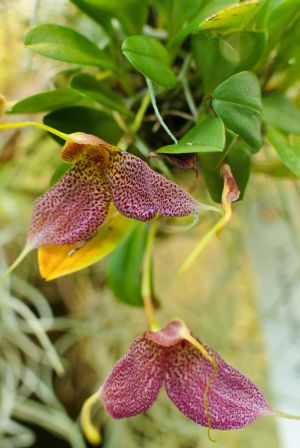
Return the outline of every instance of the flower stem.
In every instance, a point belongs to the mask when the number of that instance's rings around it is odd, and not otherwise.
[[[164,129],[169,136],[174,142],[176,145],[178,142],[176,138],[166,124],[163,119],[158,109],[154,92],[153,86],[151,81],[147,78],[146,77],[146,81],[149,92],[152,105],[156,116],[163,129]]]
[[[9,267],[6,271],[0,278],[0,284],[1,286],[4,282],[15,269],[23,260],[28,254],[32,249],[31,247],[25,246],[24,248],[16,259]]]
[[[182,274],[187,271],[201,252],[207,245],[216,234],[218,236],[223,229],[227,224],[231,218],[232,214],[231,202],[227,198],[229,191],[229,186],[225,181],[222,195],[223,215],[221,219],[208,231],[196,246],[190,255],[186,259],[183,263],[179,270],[178,275]]]
[[[86,438],[90,444],[95,445],[99,445],[101,441],[101,436],[100,432],[96,426],[92,423],[91,418],[92,409],[95,404],[99,401],[99,394],[100,393],[96,392],[87,399],[84,403],[82,408],[80,417],[81,421],[81,425]]]
[[[143,263],[142,270],[142,280],[141,291],[144,304],[144,307],[150,329],[152,331],[157,331],[160,327],[157,322],[155,316],[154,308],[152,300],[152,262],[153,248],[157,227],[157,221],[155,220],[150,224],[150,228],[146,245]]]
[[[142,124],[143,119],[150,102],[150,94],[146,94],[143,98],[143,99],[137,112],[133,122],[130,128],[132,132],[132,133],[136,134],[139,130]]]
[[[26,121],[22,122],[10,123],[0,124],[0,131],[1,129],[20,128],[30,126],[36,127],[51,133],[59,137],[68,142],[72,142],[73,141],[71,137],[67,134],[55,129],[55,128],[49,126],[42,123],[29,121]]]

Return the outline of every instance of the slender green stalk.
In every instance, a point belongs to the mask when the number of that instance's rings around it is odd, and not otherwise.
[[[231,218],[232,212],[231,203],[227,200],[227,196],[229,192],[229,186],[225,183],[222,195],[223,213],[222,217],[204,236],[196,246],[190,255],[189,255],[180,268],[178,274],[182,274],[188,270],[202,251],[208,244],[214,236],[219,234],[227,224]]]
[[[73,140],[69,135],[58,130],[45,124],[36,122],[29,121],[26,121],[22,122],[10,123],[0,124],[0,130],[3,129],[14,129],[26,127],[31,126],[39,128],[43,130],[51,133],[59,137],[68,142],[72,142]]]
[[[150,228],[144,256],[142,271],[142,283],[141,290],[144,303],[144,307],[150,329],[152,331],[159,331],[160,327],[156,320],[154,308],[152,300],[152,263],[153,247],[155,239],[157,228],[157,220],[155,220],[150,224]]]
[[[146,78],[146,82],[148,87],[149,92],[152,105],[156,116],[163,129],[164,129],[169,136],[174,142],[176,145],[178,142],[176,138],[166,124],[163,119],[158,109],[157,105],[154,91],[152,83],[148,78]]]
[[[23,260],[28,254],[32,249],[30,247],[26,246],[25,246],[21,253],[19,255],[16,259],[9,267],[6,271],[0,278],[0,287],[4,282],[15,269]]]

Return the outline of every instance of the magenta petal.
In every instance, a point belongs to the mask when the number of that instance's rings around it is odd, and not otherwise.
[[[196,213],[203,209],[200,204],[181,188],[154,171],[143,161],[133,155],[119,151],[111,162],[108,174],[111,190],[112,199],[116,206],[123,215],[142,221],[146,221],[150,220],[158,213],[164,216],[184,216]]]
[[[110,201],[111,200],[108,183],[99,174],[97,165],[87,160],[82,160],[76,164],[74,168],[69,171],[47,192],[36,200],[33,211],[29,232],[28,243],[31,247],[36,248],[48,245],[65,245],[72,244],[86,240],[94,234],[104,221],[107,215]]]
[[[100,389],[100,396],[107,411],[113,418],[119,419],[133,416],[147,410],[154,403],[164,379],[163,357],[164,353],[163,348],[148,340],[141,336],[133,342],[128,353],[118,361]]]
[[[160,330],[156,332],[150,331],[146,332],[144,336],[148,339],[152,341],[161,346],[168,347],[172,346],[177,344],[183,340],[182,334],[182,330],[187,330],[183,323],[179,320],[173,320]]]
[[[210,387],[207,397],[209,414],[211,419],[211,428],[220,430],[239,429],[249,424],[260,416],[268,414],[272,412],[262,394],[254,384],[245,376],[237,370],[227,364],[210,348],[206,347],[209,353],[219,366],[219,372],[217,377]],[[210,362],[203,358],[199,351],[188,342],[184,341],[176,346],[170,347],[166,358],[167,368],[165,384],[168,396],[183,414],[197,423],[204,426],[209,426],[204,408],[204,393],[206,385],[213,374],[214,370]]]

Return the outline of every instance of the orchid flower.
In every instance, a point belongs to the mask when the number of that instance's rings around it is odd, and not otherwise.
[[[119,149],[92,135],[81,133],[70,134],[73,141],[65,144],[61,151],[61,158],[66,162],[74,165],[49,191],[37,199],[33,211],[29,232],[28,243],[30,247],[36,248],[48,245],[61,245],[79,243],[88,239],[95,234],[105,221],[111,201],[123,216],[141,221],[150,221],[158,214],[168,217],[175,217],[196,214],[208,208],[197,201],[176,184],[168,180],[153,170],[143,161],[137,157]]]
[[[169,397],[182,414],[194,422],[210,429],[231,430],[245,427],[261,416],[274,414],[263,395],[253,382],[235,368],[229,365],[211,348],[201,343],[198,339],[194,338],[184,322],[176,319],[158,331],[148,331],[133,341],[127,354],[119,360],[97,392],[84,405],[82,413],[82,425],[86,435],[92,443],[100,443],[100,435],[90,420],[90,411],[95,402],[100,400],[108,414],[116,419],[127,418],[146,411],[155,401],[163,385]]]
[[[36,126],[53,133],[67,141],[60,152],[62,160],[74,166],[68,172],[64,174],[52,188],[37,199],[34,206],[26,244],[24,250],[0,280],[3,281],[31,250],[38,248],[48,252],[48,247],[56,247],[55,254],[59,260],[67,253],[72,255],[97,233],[100,228],[107,222],[110,204],[113,204],[123,217],[144,221],[150,221],[157,215],[169,217],[176,217],[193,215],[205,210],[211,210],[218,211],[218,209],[200,203],[177,185],[153,170],[143,161],[137,157],[107,143],[98,137],[80,132],[71,134],[66,134],[43,124],[32,122],[20,122],[0,125],[0,129]],[[60,270],[54,274],[46,272],[45,278],[53,278],[59,275]],[[67,273],[73,271],[68,266]],[[44,253],[39,259],[45,259]],[[66,271],[62,266],[62,271],[65,275]],[[66,246],[73,246],[64,251]],[[41,268],[42,274],[45,269]]]

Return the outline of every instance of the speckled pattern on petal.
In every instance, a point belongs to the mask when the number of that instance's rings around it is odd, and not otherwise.
[[[92,236],[98,229],[104,221],[108,212],[109,204],[111,200],[108,183],[102,175],[97,163],[93,163],[87,158],[76,163],[75,167],[69,171],[47,192],[36,200],[30,225],[28,241],[29,245],[36,248],[48,245],[65,245],[83,241]]]
[[[143,161],[137,157],[125,152],[120,151],[114,154],[109,164],[107,173],[110,183],[112,198],[116,206],[123,215],[142,221],[146,221],[151,220],[158,212],[163,216],[184,216],[196,213],[202,210],[202,205],[193,198],[181,188],[174,183],[169,181],[159,174],[154,171]]]
[[[110,415],[115,418],[124,418],[132,416],[147,410],[157,397],[160,388],[164,383],[168,395],[173,402],[184,415],[202,426],[208,426],[207,415],[204,409],[204,395],[206,387],[214,372],[212,364],[202,356],[198,349],[182,338],[182,329],[188,329],[182,321],[174,320],[158,332],[147,332],[132,343],[128,353],[117,363],[100,389],[99,396]],[[272,413],[263,395],[251,380],[234,368],[225,363],[215,351],[204,345],[207,351],[219,366],[218,375],[211,385],[207,394],[208,410],[211,420],[211,428],[223,430],[239,429],[251,423],[258,417]]]
[[[260,390],[245,376],[237,370],[224,362],[216,352],[205,345],[208,352],[217,363],[219,367],[219,373],[208,391],[208,408],[211,419],[211,428],[224,430],[239,429],[249,424],[260,416],[272,412]],[[200,352],[187,341],[183,341],[176,346],[169,348],[166,360],[166,376],[165,385],[167,394],[181,412],[186,416],[202,426],[207,426],[207,418],[205,414],[203,401],[205,388],[214,371],[212,364],[202,356]]]
[[[127,355],[120,359],[100,389],[100,396],[107,411],[111,416],[117,419],[133,416],[147,410],[154,402],[158,394],[164,378],[164,372],[163,359],[164,352],[163,348],[141,336],[133,342]]]

